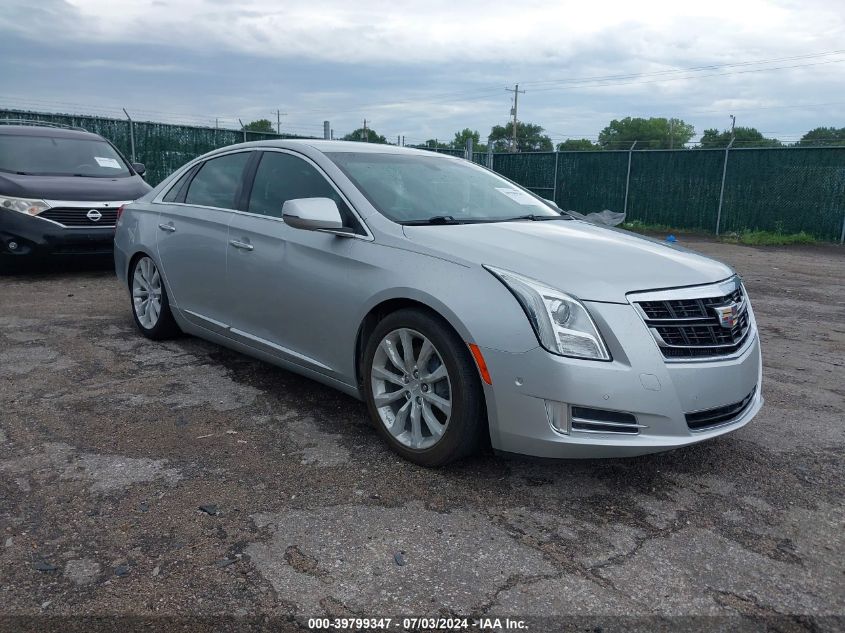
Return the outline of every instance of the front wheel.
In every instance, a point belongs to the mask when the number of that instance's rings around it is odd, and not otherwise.
[[[413,462],[432,467],[446,464],[472,453],[478,448],[484,415],[483,395],[477,369],[464,342],[443,319],[419,310],[405,309],[391,314],[379,323],[369,340],[364,357],[364,385],[370,415],[379,432],[396,452]]]
[[[155,340],[161,340],[171,338],[179,334],[179,329],[172,315],[165,287],[159,271],[152,259],[148,256],[144,255],[135,260],[130,271],[130,287],[133,317],[137,327],[145,337]]]

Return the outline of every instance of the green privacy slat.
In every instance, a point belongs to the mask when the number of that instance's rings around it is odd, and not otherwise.
[[[815,148],[732,149],[729,154],[720,229],[722,233],[747,230],[766,230],[790,233],[804,231],[824,240],[839,240],[845,214],[845,147],[819,147]],[[628,220],[715,232],[725,150],[684,149],[678,150],[631,152],[631,168],[627,210]],[[599,152],[559,152],[557,156],[557,185],[555,189],[555,153],[495,154],[494,170],[547,198],[556,191],[556,203],[562,208],[586,214],[603,210],[622,211],[625,203],[625,189],[629,151],[603,151]]]

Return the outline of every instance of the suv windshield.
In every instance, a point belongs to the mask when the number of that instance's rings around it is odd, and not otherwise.
[[[122,158],[111,145],[102,140],[95,140],[59,137],[0,134],[0,171],[29,175],[103,177],[125,177],[130,175],[130,171]]]
[[[383,215],[398,223],[429,223],[444,224],[468,222],[493,222],[520,219],[560,219],[561,215],[540,199],[489,171],[467,161],[439,156],[429,156],[363,152],[333,152],[326,154],[354,183]]]

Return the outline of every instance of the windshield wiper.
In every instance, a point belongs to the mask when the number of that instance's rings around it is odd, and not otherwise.
[[[427,219],[403,221],[399,224],[412,226],[415,225],[446,225],[461,224],[465,222],[457,220],[452,215],[442,215],[438,216],[433,216]]]
[[[512,217],[498,220],[504,222],[509,221],[526,220],[537,221],[560,220],[565,220],[572,219],[567,216],[560,215],[553,216],[530,214],[525,215]]]

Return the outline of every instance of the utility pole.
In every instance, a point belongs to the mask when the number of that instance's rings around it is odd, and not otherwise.
[[[731,140],[732,142],[735,137],[735,125],[736,119],[735,115],[731,114],[732,115],[729,115],[732,120],[731,129]]]
[[[520,90],[517,83],[513,89],[505,88],[506,91],[513,92],[514,96],[513,106],[511,112],[513,119],[512,141],[511,149],[512,153],[517,151],[517,132],[518,110],[518,94],[526,92],[524,90]]]
[[[670,118],[669,124],[670,145],[670,149],[674,149],[674,118]]]
[[[283,116],[287,116],[287,113],[282,113],[277,109],[276,113],[277,119],[277,134],[281,135],[280,134],[280,117]]]
[[[368,133],[367,122],[364,118],[362,131],[361,135],[361,139],[365,142],[368,142]]]

